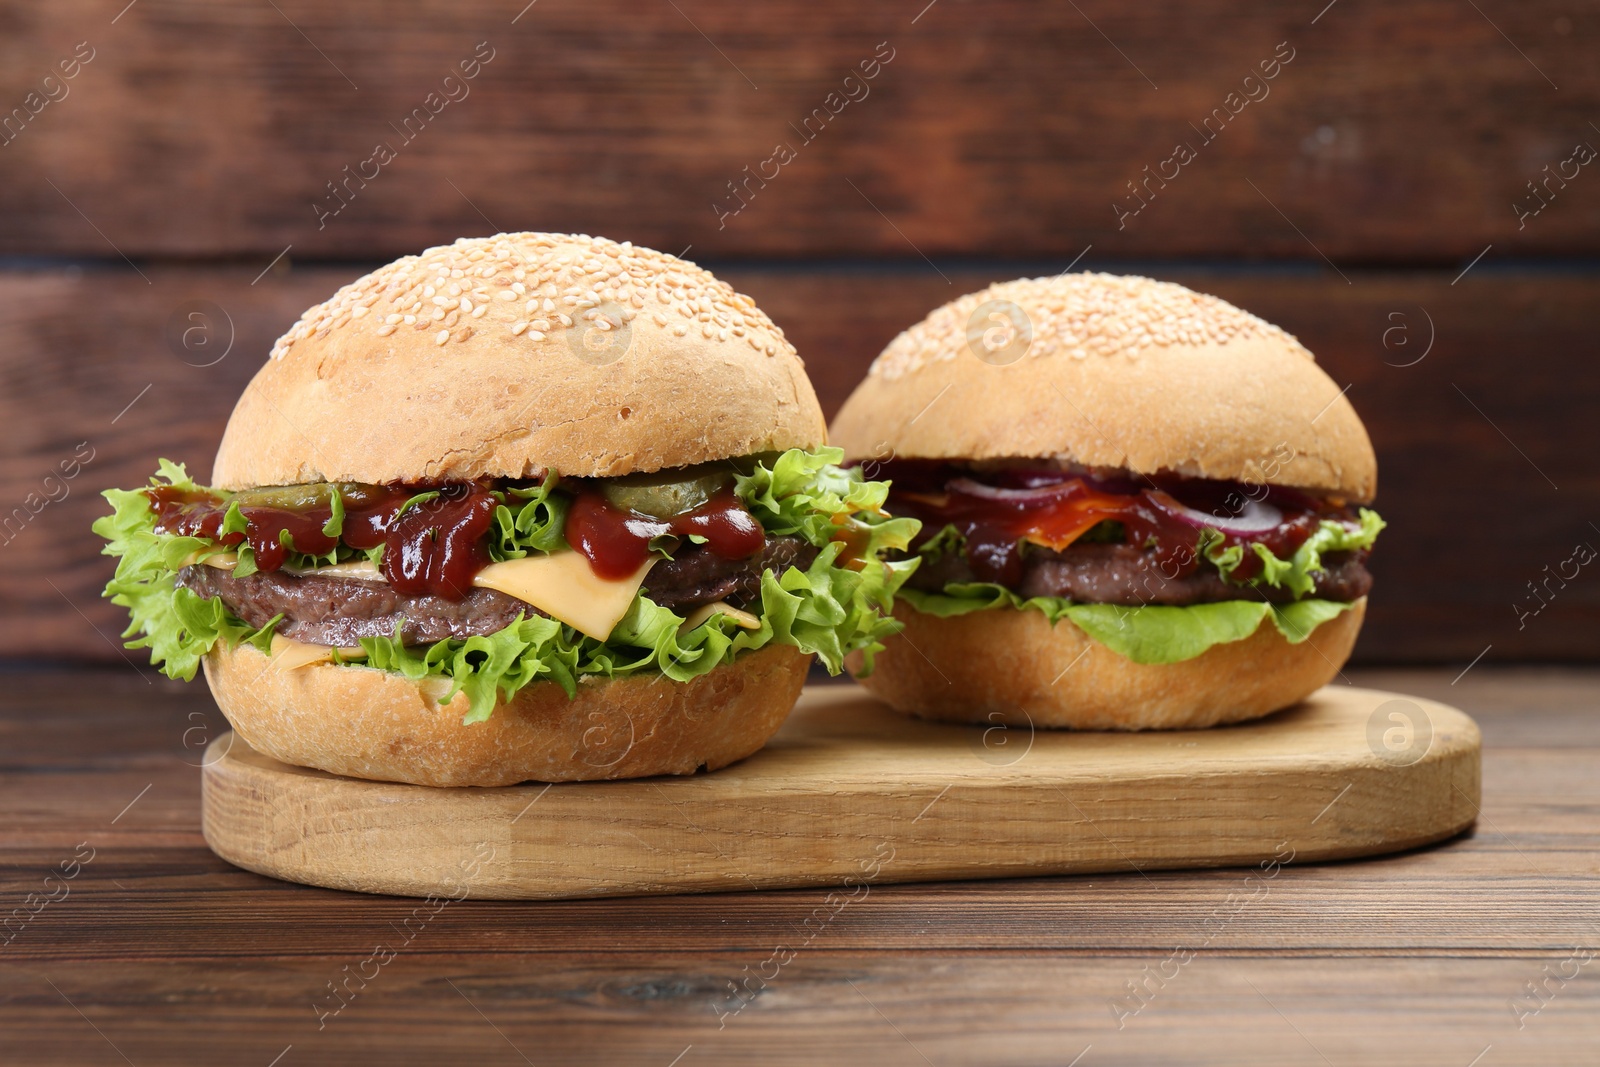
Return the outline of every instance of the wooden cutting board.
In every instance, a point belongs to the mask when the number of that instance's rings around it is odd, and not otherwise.
[[[203,828],[212,850],[235,865],[285,880],[373,893],[519,899],[611,896],[827,885],[853,896],[866,883],[1009,877],[1140,869],[1279,864],[1393,852],[1450,837],[1472,824],[1480,804],[1480,733],[1466,714],[1436,702],[1342,685],[1325,688],[1300,706],[1256,722],[1201,731],[1109,734],[933,724],[901,717],[851,685],[812,687],[767,749],[713,774],[616,782],[444,789],[350,779],[277,763],[227,733],[209,747],[203,778]]]

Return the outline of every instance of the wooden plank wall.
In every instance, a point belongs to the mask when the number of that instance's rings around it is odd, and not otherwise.
[[[102,487],[139,482],[160,454],[206,469],[232,403],[272,342],[302,310],[377,262],[462,236],[515,228],[585,231],[689,253],[756,298],[795,340],[831,413],[888,339],[939,303],[1000,278],[1081,268],[1151,274],[1217,293],[1299,334],[1353,399],[1380,450],[1381,508],[1392,524],[1373,563],[1379,583],[1358,658],[1382,661],[1591,660],[1600,655],[1600,575],[1541,584],[1585,541],[1600,547],[1598,308],[1600,176],[1579,145],[1600,146],[1600,11],[1554,3],[1193,3],[1040,5],[1013,0],[738,4],[722,0],[640,5],[552,0],[414,5],[64,0],[0,11],[0,425],[0,658],[117,661],[117,614],[96,598],[109,568],[88,531]],[[209,332],[178,339],[194,311],[206,312]]]

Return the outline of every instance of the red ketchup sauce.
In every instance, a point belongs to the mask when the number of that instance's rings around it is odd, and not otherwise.
[[[587,558],[598,576],[616,581],[634,574],[650,557],[649,541],[663,535],[704,537],[706,549],[726,559],[744,559],[762,552],[766,540],[762,529],[729,488],[718,493],[700,508],[666,520],[614,507],[593,490],[580,490],[568,513],[564,533],[569,544]]]
[[[248,522],[245,532],[219,533],[230,504],[215,494],[164,487],[145,490],[157,515],[156,532],[201,537],[232,547],[244,543],[252,549],[259,569],[270,571],[282,566],[290,549],[280,541],[280,534],[287,532],[296,551],[320,555],[332,551],[340,539],[324,534],[322,529],[331,517],[331,506],[294,509],[261,505],[241,505],[240,511]]]
[[[1103,520],[1122,523],[1128,545],[1150,546],[1162,571],[1173,579],[1191,574],[1201,562],[1196,547],[1201,530],[1157,505],[1174,503],[1221,516],[1236,514],[1248,497],[1245,487],[1230,483],[1166,480],[1155,487],[1128,481],[1094,479],[1059,471],[1009,470],[976,473],[938,463],[902,460],[876,466],[872,476],[892,480],[888,510],[920,519],[924,524],[913,549],[951,524],[966,538],[967,561],[978,579],[1013,587],[1023,578],[1021,541],[1063,550]],[[1263,563],[1248,545],[1260,543],[1282,559],[1291,556],[1317,528],[1324,514],[1309,497],[1273,488],[1267,498],[1283,512],[1283,522],[1271,529],[1246,533],[1223,531],[1222,546],[1245,545],[1244,557],[1232,577],[1245,582],[1260,572]],[[982,487],[1030,490],[1026,498],[997,498],[982,492]]]
[[[473,575],[491,562],[486,541],[499,502],[492,494],[475,484],[456,483],[442,489],[440,496],[408,509],[388,524],[381,570],[396,590],[408,595],[432,595],[454,600],[462,599],[471,591]]]
[[[347,487],[341,495],[345,511],[340,537],[322,532],[333,511],[328,503],[297,508],[243,503],[239,508],[247,523],[246,532],[219,533],[230,502],[214,494],[160,487],[145,490],[157,515],[155,530],[161,533],[201,537],[229,546],[249,544],[260,570],[271,571],[282,567],[290,550],[280,539],[287,532],[295,551],[315,555],[329,554],[340,543],[364,551],[383,545],[382,571],[391,584],[405,595],[434,595],[458,601],[470,592],[473,575],[490,561],[485,542],[498,501],[488,491],[474,483],[455,483],[443,488],[438,497],[410,508],[396,520],[401,505],[426,487],[366,486]]]

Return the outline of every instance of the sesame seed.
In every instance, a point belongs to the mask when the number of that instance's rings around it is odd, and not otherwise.
[[[1262,336],[1280,338],[1310,359],[1310,354],[1282,330],[1217,298],[1193,292],[1184,287],[1143,278],[1084,273],[1051,278],[1026,279],[998,284],[948,303],[896,337],[872,365],[869,374],[894,380],[929,364],[955,358],[967,345],[967,322],[980,306],[991,301],[1010,302],[1025,311],[1033,331],[1032,358],[1050,358],[1062,354],[1079,361],[1093,356],[1136,359],[1148,349],[1178,345],[1225,345],[1235,340]]]
[[[450,337],[450,332],[447,328],[438,332],[435,337],[436,343],[441,346],[447,343]]]
[[[344,287],[323,304],[309,310],[272,348],[273,359],[284,359],[296,343],[342,329],[371,329],[386,337],[402,324],[421,330],[445,330],[459,341],[471,336],[470,327],[456,325],[463,316],[509,322],[511,316],[492,311],[496,301],[523,301],[522,336],[542,338],[551,327],[572,328],[574,313],[608,331],[634,321],[637,309],[650,307],[653,326],[682,337],[695,327],[708,337],[744,336],[758,352],[793,352],[781,332],[751,301],[697,266],[660,252],[582,235],[524,233],[458,241],[403,258]],[[1181,330],[1192,333],[1204,316],[1188,310]],[[558,301],[570,314],[556,312]]]
[[[520,335],[528,328],[529,323],[525,321],[519,321],[511,325],[510,332],[514,335]]]

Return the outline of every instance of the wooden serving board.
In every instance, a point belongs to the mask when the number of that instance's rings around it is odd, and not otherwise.
[[[1480,733],[1466,714],[1437,702],[1340,685],[1323,689],[1300,706],[1256,722],[1201,731],[1107,734],[934,724],[903,718],[853,686],[812,687],[768,747],[743,762],[708,775],[615,782],[444,789],[356,780],[279,764],[226,734],[211,745],[203,774],[203,828],[212,850],[240,867],[296,882],[375,893],[521,899],[731,891],[765,888],[883,883],[1326,860],[1391,852],[1447,838],[1475,821],[1480,796]]]

